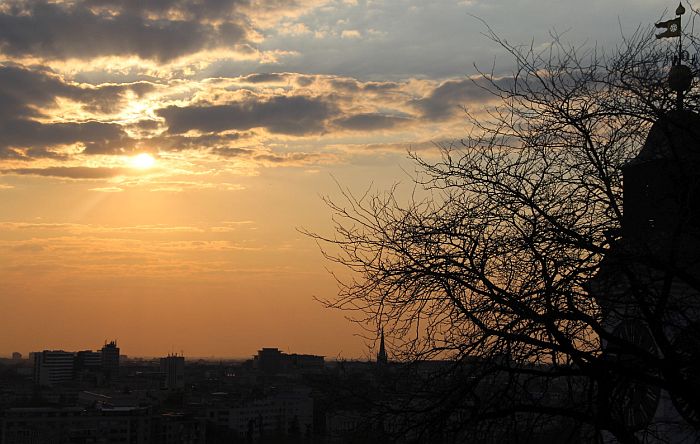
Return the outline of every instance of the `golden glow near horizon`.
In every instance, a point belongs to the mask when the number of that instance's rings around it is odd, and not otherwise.
[[[156,159],[151,155],[147,153],[141,153],[134,156],[129,159],[129,163],[133,168],[142,169],[149,169],[153,167],[156,163]]]

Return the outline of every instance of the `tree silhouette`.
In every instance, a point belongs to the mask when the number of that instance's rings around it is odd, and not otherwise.
[[[460,142],[440,146],[441,160],[435,162],[410,154],[417,166],[414,196],[404,203],[395,188],[357,196],[344,188],[342,201],[327,200],[335,222],[334,236],[308,233],[320,241],[326,257],[353,271],[353,279],[340,281],[340,295],[324,304],[343,311],[375,335],[384,328],[395,359],[407,363],[438,359],[450,362],[431,373],[414,374],[411,395],[393,397],[384,407],[396,417],[394,430],[416,437],[438,424],[442,436],[478,438],[481,442],[546,439],[550,436],[605,437],[629,444],[650,438],[697,437],[700,414],[700,339],[700,237],[695,212],[700,211],[700,177],[695,172],[700,164],[700,132],[697,89],[686,91],[683,111],[672,111],[677,101],[667,82],[673,43],[654,40],[651,30],[640,29],[612,51],[566,45],[556,34],[546,50],[511,45],[489,30],[489,36],[512,55],[516,66],[510,77],[482,71],[474,82],[492,95],[488,108],[464,111],[471,130]],[[659,403],[672,402],[677,412],[672,422],[656,420]],[[662,213],[656,221],[650,214]]]

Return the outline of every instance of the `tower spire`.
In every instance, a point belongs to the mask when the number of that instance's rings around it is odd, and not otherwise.
[[[379,350],[377,354],[377,364],[379,365],[383,365],[387,364],[388,360],[388,359],[385,347],[385,343],[384,332],[383,327],[381,330],[380,345]]]
[[[665,29],[662,33],[656,34],[656,38],[678,38],[677,53],[673,58],[673,64],[669,72],[668,83],[672,90],[676,92],[676,110],[683,110],[683,101],[685,93],[691,86],[693,75],[691,69],[687,66],[683,64],[684,59],[686,62],[690,58],[688,52],[683,50],[682,41],[682,36],[681,17],[686,11],[681,3],[675,11],[677,18],[654,24],[656,27]]]

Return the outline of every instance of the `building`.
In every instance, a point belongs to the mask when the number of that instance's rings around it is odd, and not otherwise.
[[[43,351],[34,353],[34,380],[36,384],[43,386],[51,386],[73,380],[74,373],[74,353],[60,350],[51,351],[45,350]]]
[[[100,385],[104,382],[105,377],[102,371],[102,365],[101,353],[89,350],[82,350],[84,351],[79,351],[75,354],[74,369],[74,379],[81,382],[90,383],[93,385]]]
[[[700,115],[680,109],[668,112],[653,125],[639,154],[624,166],[624,211],[621,234],[602,263],[598,274],[590,284],[601,308],[604,328],[612,335],[658,356],[661,352],[649,325],[651,318],[644,313],[645,308],[664,299],[665,308],[654,321],[663,325],[663,332],[669,343],[681,344],[686,340],[696,340],[693,323],[700,322],[700,298],[691,280],[700,278],[697,265],[700,248]],[[615,389],[622,393],[635,393],[613,407],[619,409],[627,428],[642,431],[651,427],[661,436],[670,437],[669,442],[695,442],[698,436],[692,425],[697,419],[685,400],[654,386],[636,382],[621,381]],[[603,340],[603,350],[610,358],[637,362],[638,358],[618,345]],[[694,348],[686,350],[690,356],[698,350]]]
[[[45,387],[74,380],[83,380],[88,374],[92,380],[114,379],[118,376],[120,355],[115,340],[105,344],[99,352],[84,350],[76,352],[69,352],[61,350],[33,352],[28,355],[34,364],[34,382]]]
[[[208,408],[207,419],[213,424],[228,429],[236,438],[254,441],[262,438],[272,440],[267,442],[284,441],[283,437],[297,437],[297,439],[309,438],[313,431],[313,424],[314,402],[311,396],[311,389],[301,386],[286,386],[277,388],[263,396],[253,399],[243,400],[236,405],[226,406],[213,406]]]
[[[12,355],[12,360],[13,360],[17,361],[22,359],[22,354],[19,352],[13,352]]]
[[[0,412],[0,442],[10,444],[61,443],[120,443],[145,444],[150,442],[151,429],[150,422],[150,409],[145,407],[105,408],[87,409],[82,407],[39,407],[35,408],[9,408]]]
[[[152,443],[159,444],[205,444],[205,439],[206,423],[205,419],[197,416],[180,412],[168,412],[152,416],[151,420],[152,424]]]
[[[165,376],[165,387],[169,390],[183,390],[185,386],[184,363],[185,361],[184,356],[179,356],[174,354],[160,359],[160,365],[161,371]]]
[[[117,346],[116,341],[111,341],[105,344],[100,351],[101,361],[101,366],[105,376],[108,380],[117,378],[119,374],[120,350]]]
[[[101,353],[89,350],[84,350],[82,351],[78,351],[75,356],[75,366],[76,370],[97,370],[101,369],[102,365],[102,357]]]
[[[280,373],[282,369],[282,352],[276,348],[262,348],[257,354],[255,358],[258,370],[266,374],[273,374]]]
[[[304,354],[283,354],[283,366],[292,371],[313,372],[319,372],[323,370],[325,366],[325,361],[323,356]]]
[[[290,354],[284,353],[277,348],[262,348],[252,360],[252,365],[260,372],[267,375],[273,375],[286,372],[315,372],[322,371],[325,365],[325,361],[323,356],[305,354]]]

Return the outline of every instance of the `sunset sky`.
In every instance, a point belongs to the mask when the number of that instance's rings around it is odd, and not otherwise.
[[[0,356],[16,351],[99,348],[106,339],[116,339],[124,354],[156,356],[183,351],[186,356],[244,357],[267,345],[288,351],[349,358],[369,356],[368,347],[342,313],[326,310],[313,298],[331,298],[337,289],[315,242],[299,233],[300,228],[331,234],[330,212],[320,198],[339,196],[338,184],[360,194],[370,186],[382,190],[400,181],[400,190],[411,190],[409,150],[433,157],[434,143],[457,139],[467,131],[460,106],[480,111],[490,98],[470,79],[476,75],[474,64],[507,79],[513,61],[485,36],[482,19],[507,41],[545,48],[553,28],[576,44],[613,49],[621,34],[652,23],[677,4],[662,1],[618,0],[125,0],[0,1]]]

